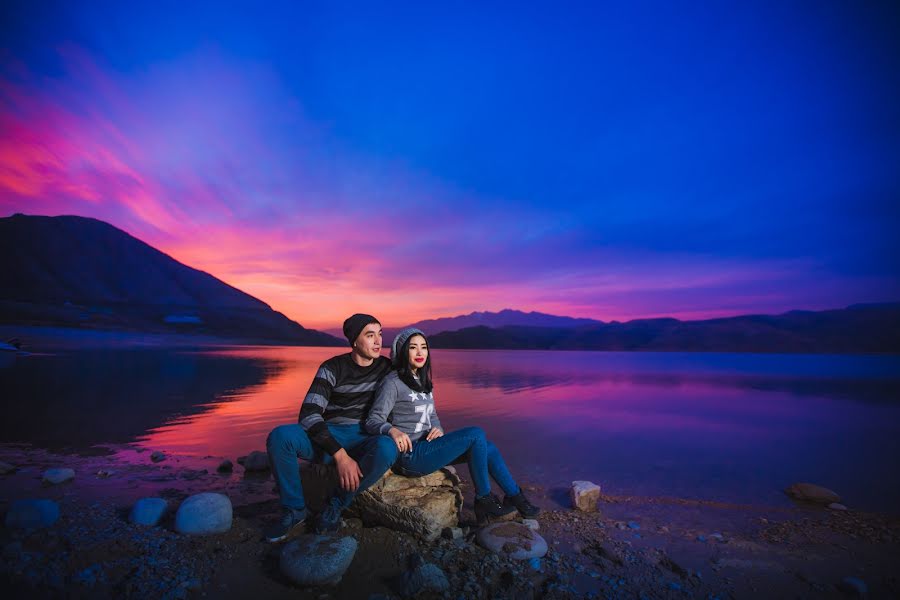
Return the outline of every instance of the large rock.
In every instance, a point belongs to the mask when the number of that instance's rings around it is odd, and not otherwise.
[[[287,544],[282,551],[280,561],[281,572],[297,585],[306,586],[333,585],[339,582],[352,561],[358,546],[357,541],[351,537],[333,537],[318,535],[305,535]]]
[[[586,512],[592,512],[596,511],[601,489],[598,485],[588,481],[573,481],[570,491],[570,497],[574,508]]]
[[[58,504],[54,501],[47,499],[26,499],[13,502],[6,515],[5,523],[7,528],[14,529],[37,529],[51,526],[60,518],[60,510]]]
[[[815,484],[801,482],[792,485],[785,489],[785,493],[792,498],[799,501],[827,505],[840,502],[840,496],[835,492],[831,490]]]
[[[209,534],[226,532],[231,528],[233,515],[231,500],[223,494],[205,492],[191,496],[184,500],[177,510],[175,521],[175,528],[179,533],[188,534]]]
[[[423,477],[407,477],[389,472],[366,492],[357,497],[351,508],[369,525],[379,525],[419,536],[428,541],[436,540],[444,529],[458,526],[459,510],[462,505],[462,494],[459,488],[459,478],[452,472],[442,469]]]
[[[514,522],[502,522],[489,525],[478,531],[476,538],[480,545],[493,552],[504,555],[516,560],[523,560],[542,557],[547,553],[548,547],[546,541],[535,531],[524,525]]]
[[[42,481],[46,484],[59,484],[74,479],[75,473],[73,469],[67,468],[52,468],[44,471]]]
[[[255,472],[261,472],[270,470],[270,464],[267,452],[263,451],[253,451],[246,456],[238,457],[237,462],[243,466],[246,471]]]
[[[444,528],[457,527],[459,512],[462,503],[462,494],[459,488],[459,477],[451,469],[440,469],[434,473],[421,477],[407,477],[389,472],[365,492],[359,495],[345,513],[347,517],[357,516],[370,526],[381,526],[419,536],[428,541],[437,540]],[[301,470],[301,478],[307,506],[315,511],[324,506],[325,500],[338,490],[336,471],[333,467],[319,464],[303,463]]]
[[[152,497],[140,498],[133,506],[129,516],[130,522],[140,525],[149,526],[156,526],[160,521],[164,515],[168,507],[166,500],[162,498]]]

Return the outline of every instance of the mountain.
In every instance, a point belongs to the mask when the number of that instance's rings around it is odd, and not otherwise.
[[[820,311],[793,311],[778,315],[753,315],[694,321],[682,321],[670,318],[633,320],[624,323],[612,322],[573,328],[516,326],[488,327],[480,326],[430,335],[429,341],[434,348],[488,349],[544,349],[567,350],[751,352],[818,353],[900,353],[900,303],[854,305],[843,309]]]
[[[526,312],[510,309],[504,309],[498,312],[473,312],[465,315],[423,320],[410,324],[405,327],[415,327],[423,331],[430,336],[441,332],[456,331],[467,328],[476,327],[496,328],[510,326],[543,327],[550,327],[566,329],[596,325],[602,325],[604,322],[591,319],[552,315],[538,312]],[[385,345],[389,345],[395,336],[402,328],[387,327],[383,333]],[[328,331],[338,336],[342,335],[340,328]]]
[[[204,272],[191,268],[109,224],[95,219],[75,216],[44,217],[17,214],[0,220],[0,322],[9,323],[71,326],[151,332],[179,332],[308,345],[333,346],[344,345],[342,341],[322,332],[304,328],[258,299]]]

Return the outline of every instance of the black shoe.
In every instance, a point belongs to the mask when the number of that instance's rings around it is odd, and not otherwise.
[[[503,506],[510,506],[517,510],[522,517],[528,518],[532,518],[536,516],[541,512],[540,508],[531,503],[526,497],[521,489],[518,495],[513,496],[505,495],[503,502]]]
[[[342,521],[342,510],[330,502],[319,515],[315,527],[316,533],[325,533],[334,532],[340,529]]]
[[[288,509],[279,521],[268,527],[264,534],[267,540],[274,543],[282,541],[286,539],[291,535],[300,531],[305,520],[306,515],[306,511],[297,511]]]
[[[490,494],[482,497],[475,497],[474,506],[476,521],[480,524],[492,518],[503,517],[515,512],[516,508],[512,506],[504,506],[494,494]]]

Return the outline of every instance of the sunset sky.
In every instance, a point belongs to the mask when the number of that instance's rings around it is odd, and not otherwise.
[[[83,215],[105,220],[188,264],[217,276],[310,327],[331,328],[353,311],[372,312],[388,326],[480,310],[521,309],[608,320],[669,315],[689,319],[733,314],[842,307],[851,303],[900,300],[900,9],[892,2],[695,3],[514,3],[486,6],[482,3],[291,3],[111,2],[16,2],[0,7],[0,214]]]

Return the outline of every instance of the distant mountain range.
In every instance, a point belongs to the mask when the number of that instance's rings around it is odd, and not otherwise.
[[[206,273],[187,266],[107,223],[94,219],[75,216],[44,217],[17,214],[0,220],[0,323],[46,325],[153,332],[192,333],[250,340],[281,342],[300,345],[343,346],[343,341],[325,333],[305,328],[276,311],[260,300]]]
[[[854,305],[843,309],[820,311],[792,311],[779,315],[752,315],[693,321],[682,321],[671,318],[634,320],[626,322],[598,323],[574,327],[545,327],[529,325],[477,326],[430,335],[429,340],[434,348],[480,349],[542,349],[565,350],[749,352],[820,353],[900,353],[900,303]]]

